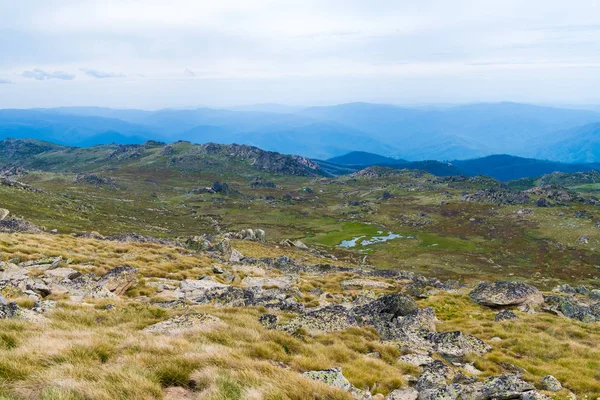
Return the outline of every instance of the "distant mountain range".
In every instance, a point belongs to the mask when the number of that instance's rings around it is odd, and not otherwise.
[[[330,173],[348,173],[348,171],[357,171],[369,166],[385,166],[397,169],[407,169],[424,170],[439,176],[464,175],[470,176],[483,175],[504,181],[535,177],[556,172],[565,172],[570,173],[600,170],[600,163],[582,163],[576,164],[555,162],[507,155],[495,155],[466,160],[457,160],[450,162],[429,161],[415,162],[409,162],[402,160],[395,160],[377,155],[364,152],[353,152],[344,156],[332,158],[324,162],[319,161],[322,168]]]
[[[72,146],[87,146],[112,143],[142,143],[148,140],[171,142],[185,140],[195,143],[215,142],[225,144],[233,143],[253,145],[267,150],[319,159],[328,159],[356,151],[369,152],[391,158],[413,161],[424,160],[464,160],[496,154],[509,154],[522,157],[546,159],[559,162],[586,163],[600,161],[600,112],[584,110],[546,107],[514,103],[486,103],[448,107],[412,108],[381,104],[350,103],[332,106],[303,108],[270,104],[224,109],[201,108],[188,110],[165,109],[156,111],[126,110],[92,107],[73,107],[46,109],[0,110],[0,138],[32,138]]]

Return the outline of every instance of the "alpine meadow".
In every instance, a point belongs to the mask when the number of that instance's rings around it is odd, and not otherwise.
[[[196,400],[600,400],[600,87],[599,72],[600,9],[594,0],[501,1],[226,0],[216,3],[188,0],[61,0],[0,1],[0,211],[0,400]]]

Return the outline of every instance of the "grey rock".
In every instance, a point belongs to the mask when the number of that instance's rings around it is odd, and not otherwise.
[[[103,287],[110,292],[116,295],[124,295],[127,290],[138,283],[137,274],[138,272],[136,268],[128,266],[121,266],[113,269],[108,272],[102,277],[98,283],[99,286]]]
[[[502,321],[518,319],[519,318],[513,311],[509,310],[503,310],[501,311],[495,315],[494,319],[497,323]]]
[[[409,388],[405,389],[397,389],[389,393],[389,395],[384,399],[387,400],[417,400],[419,393],[416,389],[412,388]]]
[[[534,307],[543,304],[544,300],[543,296],[538,289],[530,285],[524,283],[511,281],[500,281],[498,282],[482,282],[470,293],[470,297],[476,302],[483,305],[493,307],[518,306],[523,306]]]
[[[541,381],[544,390],[546,390],[556,392],[562,390],[562,385],[558,379],[551,375],[550,375],[543,377]]]
[[[329,386],[337,388],[346,391],[351,391],[353,387],[349,381],[343,376],[341,368],[334,368],[330,369],[317,371],[309,371],[302,374],[304,376],[310,379],[322,382]]]
[[[491,347],[481,340],[471,335],[465,334],[459,331],[455,331],[453,332],[432,332],[427,335],[427,340],[433,343],[435,351],[446,357],[459,360],[463,358],[464,356],[472,354],[481,355],[487,352],[491,351]]]
[[[575,298],[559,296],[548,296],[545,298],[546,302],[545,310],[553,312],[566,317],[588,323],[600,321],[600,304],[590,305],[580,303]]]

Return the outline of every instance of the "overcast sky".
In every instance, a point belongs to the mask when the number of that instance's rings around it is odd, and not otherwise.
[[[300,105],[364,101],[400,104],[453,103],[505,100],[544,103],[600,104],[600,0],[205,0],[0,0],[0,108],[90,105],[155,109],[164,107],[219,106],[264,103],[280,103]]]

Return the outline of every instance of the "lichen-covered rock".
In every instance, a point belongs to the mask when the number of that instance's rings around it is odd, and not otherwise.
[[[523,380],[517,375],[504,375],[502,376],[488,378],[481,387],[481,391],[486,397],[482,398],[501,399],[519,399],[524,393],[535,390],[535,387],[530,383]]]
[[[136,268],[128,266],[121,266],[113,269],[108,272],[102,277],[98,283],[99,286],[103,287],[115,295],[124,295],[127,290],[138,283],[137,274],[138,272]]]
[[[304,372],[302,375],[310,379],[318,381],[324,383],[329,386],[333,387],[338,388],[345,391],[351,391],[353,387],[351,383],[343,376],[341,368],[332,368],[332,369],[313,371]]]
[[[220,289],[224,290],[230,287],[229,285],[223,284],[209,277],[204,279],[196,280],[188,279],[181,281],[179,288],[176,291],[176,295],[181,298],[192,300],[195,300],[205,295],[210,292]]]
[[[494,319],[497,323],[502,321],[518,319],[519,318],[513,311],[509,310],[503,310],[501,311],[495,315]]]
[[[406,389],[397,389],[389,393],[389,395],[384,399],[387,400],[417,400],[419,395],[419,393],[416,389],[412,388],[408,388]]]
[[[0,319],[15,318],[19,312],[19,308],[17,304],[13,302],[8,303],[4,298],[5,297],[2,297],[0,303]]]
[[[562,390],[562,385],[558,379],[551,375],[546,375],[548,376],[543,377],[541,381],[544,390],[546,390],[556,392]]]
[[[435,360],[431,363],[430,363],[424,367],[423,371],[419,377],[415,388],[420,392],[426,390],[438,388],[446,386],[454,377],[454,371],[448,366],[439,360]]]
[[[352,313],[357,322],[362,325],[369,325],[375,327],[383,340],[392,340],[404,335],[399,332],[398,319],[418,310],[418,306],[412,298],[398,293],[384,295],[376,300],[361,306],[353,307]]]
[[[535,391],[530,391],[523,393],[522,394],[520,398],[522,400],[552,400],[552,398],[551,397],[534,390]]]
[[[113,297],[116,295],[102,285],[100,285],[96,276],[92,274],[84,274],[72,280],[64,280],[52,286],[53,293],[65,293],[75,297],[86,298],[84,297],[99,298]]]
[[[348,312],[348,309],[340,305],[333,305],[307,312],[291,320],[290,323],[281,328],[291,333],[301,327],[311,331],[322,332],[329,332],[343,330],[357,325],[357,321],[352,314]]]
[[[458,399],[463,391],[462,385],[458,384],[453,384],[431,389],[427,389],[420,392],[418,398],[420,400],[453,400]]]
[[[427,335],[427,340],[431,342],[434,346],[434,350],[444,356],[453,359],[460,359],[465,356],[471,354],[481,355],[487,352],[491,351],[491,347],[481,340],[471,335],[465,334],[459,331],[452,332],[432,332]]]
[[[356,278],[358,279],[353,279],[342,281],[340,284],[341,288],[345,290],[354,289],[387,289],[393,287],[391,284],[385,282],[367,279]]]
[[[470,293],[470,297],[479,304],[492,307],[518,306],[521,307],[535,307],[543,304],[544,300],[543,296],[538,289],[530,285],[524,283],[511,281],[501,281],[497,282],[482,282]]]
[[[182,315],[176,316],[149,326],[144,329],[144,331],[153,333],[169,335],[177,335],[192,330],[203,330],[210,329],[225,324],[218,318],[210,315],[199,313],[188,313]]]
[[[75,279],[82,275],[81,273],[71,268],[65,267],[58,267],[60,268],[51,269],[44,272],[43,276],[52,280],[61,280],[65,279],[70,280]]]
[[[415,366],[425,366],[434,362],[435,360],[431,357],[427,355],[421,354],[407,354],[399,357],[397,361],[400,362]]]
[[[279,277],[247,277],[242,280],[241,284],[247,287],[258,287],[263,288],[274,287],[282,289],[289,288],[295,281],[292,277],[286,276],[281,276]]]
[[[572,297],[554,296],[547,296],[545,300],[546,300],[545,310],[553,312],[566,317],[588,323],[600,321],[600,308],[599,304],[593,305],[582,304]]]

